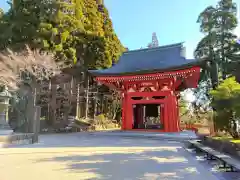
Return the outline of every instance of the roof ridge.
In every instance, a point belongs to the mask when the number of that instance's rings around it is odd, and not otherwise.
[[[122,55],[136,52],[147,51],[156,50],[160,50],[164,49],[173,48],[177,46],[183,46],[183,42],[179,43],[178,43],[167,45],[161,46],[150,48],[146,48],[133,50],[127,51],[123,53],[124,54]]]

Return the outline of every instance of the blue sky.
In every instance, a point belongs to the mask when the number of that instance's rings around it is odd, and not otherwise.
[[[109,10],[113,22],[114,28],[122,43],[130,49],[138,49],[142,47],[146,47],[149,42],[151,42],[151,37],[153,32],[157,33],[159,44],[164,45],[179,42],[184,42],[187,49],[187,58],[193,58],[193,52],[198,42],[202,37],[202,35],[199,31],[199,26],[196,22],[198,16],[200,12],[210,5],[215,5],[218,0],[104,0],[105,4]],[[6,0],[0,0],[0,7],[6,10],[8,8]],[[240,34],[240,25],[236,31],[239,36]],[[240,0],[235,0],[235,2],[239,1],[237,6],[240,8]],[[240,21],[240,17],[238,13],[238,18]]]
[[[216,4],[218,0],[105,0],[105,3],[109,10],[114,26],[115,30],[123,44],[131,49],[137,49],[141,47],[146,47],[151,40],[152,32],[156,32],[158,37],[159,44],[162,45],[179,42],[184,42],[187,49],[187,58],[193,58],[193,52],[197,44],[203,35],[199,31],[199,24],[196,23],[198,15],[204,10],[207,6]],[[235,0],[238,1],[238,6],[240,9],[240,0]],[[238,26],[238,34],[240,34],[240,29]],[[238,15],[238,19],[240,19],[239,14]]]

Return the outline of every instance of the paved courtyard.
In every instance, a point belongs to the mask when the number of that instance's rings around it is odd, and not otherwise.
[[[108,137],[92,136],[86,133],[78,133],[74,134],[67,134],[45,135],[40,136],[40,143],[32,145],[26,145],[16,148],[4,148],[0,149],[0,168],[1,180],[88,180],[98,180],[102,179],[117,180],[133,180],[137,179],[142,180],[176,180],[180,179],[189,180],[198,180],[202,179],[211,180],[235,180],[240,179],[237,173],[229,173],[214,171],[214,165],[206,162],[197,157],[183,148],[183,144],[180,142],[157,140],[129,138],[117,137]]]

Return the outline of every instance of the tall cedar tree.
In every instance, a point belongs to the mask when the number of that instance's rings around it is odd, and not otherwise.
[[[83,7],[84,22],[85,32],[86,30],[85,40],[84,44],[85,44],[83,51],[84,51],[84,65],[90,68],[98,68],[104,66],[104,63],[101,63],[104,58],[105,60],[105,44],[103,26],[103,17],[102,13],[98,11],[98,5],[96,1],[97,0],[83,0],[84,8]]]
[[[233,47],[233,42],[236,37],[232,32],[237,26],[236,8],[236,4],[233,3],[232,0],[220,0],[216,7],[209,6],[200,14],[198,18],[198,22],[200,25],[200,31],[204,33],[205,37],[199,42],[197,47],[195,51],[195,57],[199,59],[200,58],[206,58],[210,61],[209,65],[204,69],[207,71],[203,72],[205,76],[204,80],[208,79],[212,79],[212,86],[215,88],[217,85],[219,80],[226,78],[229,73],[229,65],[230,59],[226,56],[229,56],[229,52]],[[207,78],[206,75],[210,75]]]
[[[112,24],[107,9],[103,6],[104,12],[99,12],[96,0],[57,0],[53,2],[46,0],[15,0],[10,9],[0,20],[0,48],[3,49],[7,47],[24,47],[26,43],[33,47],[37,47],[46,50],[51,51],[56,54],[58,58],[63,59],[66,63],[71,65],[77,61],[81,61],[87,68],[105,68],[111,66],[112,61],[116,61],[124,49],[113,29]]]
[[[236,6],[232,0],[220,0],[215,7],[211,6],[207,7],[199,16],[197,21],[200,25],[200,31],[205,35],[203,38],[198,44],[195,51],[195,59],[206,59],[209,61],[205,65],[201,74],[201,79],[199,87],[196,91],[196,95],[199,97],[201,96],[205,96],[205,98],[196,98],[199,99],[209,99],[209,91],[211,88],[215,89],[218,85],[220,81],[224,80],[227,76],[232,74],[233,69],[232,69],[232,54],[239,50],[233,42],[237,37],[231,32],[237,27]]]
[[[82,16],[81,8],[82,10],[82,5],[79,1],[71,0],[67,1],[61,0],[57,0],[52,4],[51,15],[49,19],[45,19],[40,25],[40,33],[41,39],[43,44],[42,44],[45,49],[50,50],[56,53],[60,59],[62,59],[68,64],[74,63],[77,61],[76,50],[75,44],[79,37],[75,35],[80,33],[84,33],[84,28],[81,20]]]
[[[7,47],[14,49],[22,50],[26,44],[32,45],[31,46],[35,47],[39,38],[38,35],[38,30],[41,20],[48,17],[48,13],[49,5],[48,1],[44,0],[13,0],[10,4],[11,8],[8,12],[4,14],[0,20],[0,49],[3,49]]]
[[[85,42],[86,47],[84,49],[84,64],[89,68],[97,69],[110,67],[113,63],[117,61],[121,53],[125,50],[120,41],[113,30],[112,23],[107,10],[103,4],[103,12],[100,12],[96,0],[84,0],[84,8],[83,13],[85,18],[84,25],[86,32],[85,38],[86,44]]]
[[[217,20],[216,26],[217,40],[219,45],[217,53],[220,54],[220,64],[222,72],[221,77],[224,81],[227,77],[227,75],[231,73],[231,69],[229,69],[229,65],[230,59],[227,58],[226,55],[231,48],[232,50],[232,43],[235,38],[236,40],[236,34],[235,36],[232,32],[237,26],[237,8],[235,2],[234,4],[232,0],[222,0],[218,2],[217,6],[217,10],[215,16],[216,22]]]

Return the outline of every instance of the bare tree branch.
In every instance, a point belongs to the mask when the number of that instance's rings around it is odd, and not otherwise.
[[[12,90],[15,90],[19,88],[19,86],[26,78],[27,77],[31,79],[32,78],[37,82],[48,80],[53,76],[54,76],[60,73],[61,68],[63,67],[63,63],[59,62],[56,61],[53,54],[44,52],[42,52],[39,50],[31,50],[27,45],[25,50],[19,53],[14,52],[9,49],[5,52],[0,53],[0,85],[6,86],[7,87]],[[25,77],[22,76],[25,75]]]

